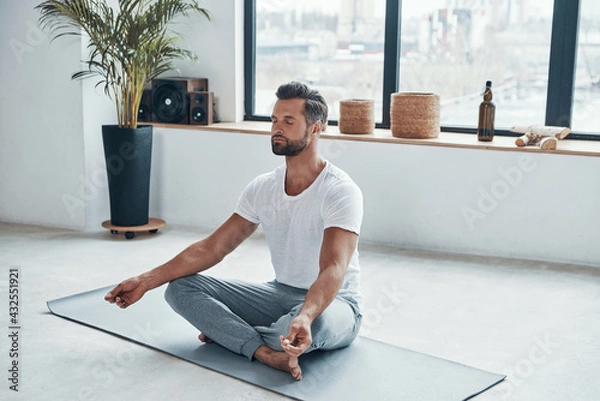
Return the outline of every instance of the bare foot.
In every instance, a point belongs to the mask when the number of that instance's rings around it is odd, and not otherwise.
[[[204,342],[205,343],[211,343],[214,341],[202,333],[200,333],[198,337],[200,341]]]
[[[273,368],[290,373],[295,380],[302,380],[302,372],[298,362],[298,358],[289,355],[284,352],[276,351],[265,345],[263,345],[256,350],[254,357],[261,362]]]

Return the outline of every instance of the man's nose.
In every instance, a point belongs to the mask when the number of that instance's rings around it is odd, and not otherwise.
[[[276,134],[282,134],[283,132],[283,130],[280,123],[272,123],[271,134],[275,135]]]

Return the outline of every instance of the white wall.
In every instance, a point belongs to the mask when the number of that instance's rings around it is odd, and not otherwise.
[[[82,128],[82,96],[80,83],[70,82],[70,73],[78,67],[80,41],[73,38],[66,39],[62,44],[49,45],[47,36],[37,28],[37,12],[32,8],[39,2],[11,0],[0,2],[0,79],[1,84],[0,111],[0,220],[5,221],[77,228],[83,228],[85,219],[83,209],[69,212],[63,203],[64,195],[78,193],[79,180],[84,174],[84,162]]]
[[[600,247],[595,246],[595,239],[600,237],[599,210],[596,204],[600,199],[600,158],[356,142],[323,139],[321,145],[326,157],[347,171],[362,188],[365,198],[365,217],[362,236],[363,241],[418,248],[591,264],[600,266]],[[27,31],[38,16],[31,8],[38,2],[12,1],[0,3],[0,34],[2,38],[1,79],[5,94],[0,99],[0,220],[101,231],[100,223],[109,216],[100,130],[101,124],[114,122],[113,105],[88,82],[80,84],[68,79],[81,57],[81,43],[58,41],[50,45]],[[270,154],[268,136],[179,129],[155,128],[151,198],[151,214],[170,223],[213,228],[231,213],[241,189],[251,178],[278,165],[282,160]],[[223,121],[239,121],[243,112],[242,0],[224,2],[204,0],[203,5],[211,11],[212,22],[191,22],[181,29],[188,41],[201,38],[193,48],[201,57],[199,64],[182,63],[181,75],[207,77],[219,100],[219,110]],[[25,44],[25,50],[16,57],[11,47],[17,41]],[[64,198],[80,200],[67,208]]]
[[[154,136],[155,145],[153,157],[152,208],[151,212],[175,224],[179,224],[204,227],[215,227],[224,221],[232,213],[239,195],[244,186],[258,174],[269,171],[281,163],[279,158],[271,154],[269,136],[218,132],[156,128]]]
[[[244,65],[243,40],[243,0],[202,0],[199,5],[209,10],[210,21],[200,16],[195,16],[175,29],[182,34],[184,46],[199,56],[197,62],[178,62],[181,76],[201,77],[209,79],[209,90],[214,92],[219,114],[222,121],[242,121],[244,116],[243,101],[243,69]]]
[[[38,12],[33,9],[40,1],[0,1],[0,37],[4,38],[1,42],[0,73],[3,92],[0,101],[0,221],[93,230],[110,215],[100,126],[117,122],[113,103],[103,93],[101,87],[95,88],[96,80],[70,81],[70,75],[81,67],[80,60],[87,56],[86,43],[77,38],[62,38],[50,43],[48,35],[37,27]],[[182,33],[185,45],[200,56],[198,62],[181,62],[179,71],[165,75],[200,76],[209,78],[210,89],[215,92],[222,121],[241,121],[243,117],[243,27],[243,1],[204,0],[201,5],[210,11],[211,21],[198,16],[176,27]]]
[[[365,201],[365,212],[362,236],[363,241],[414,248],[600,265],[600,247],[594,246],[595,238],[600,238],[600,209],[597,205],[600,200],[600,158],[590,157],[388,144],[321,139],[321,149],[325,157],[348,172],[362,189]],[[155,182],[154,213],[173,223],[213,228],[231,214],[241,190],[255,176],[282,164],[283,160],[271,154],[269,136],[186,130],[156,129]]]

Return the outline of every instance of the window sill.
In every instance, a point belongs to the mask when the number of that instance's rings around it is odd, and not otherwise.
[[[430,139],[406,139],[393,137],[389,129],[375,129],[373,134],[364,135],[341,134],[337,126],[329,126],[326,131],[321,134],[321,138],[368,142],[447,147],[454,148],[528,152],[539,153],[590,156],[600,156],[600,141],[569,140],[567,139],[559,141],[557,150],[543,150],[533,146],[520,147],[516,146],[514,137],[496,136],[492,142],[478,142],[475,135],[460,133],[441,132],[438,138]],[[167,124],[161,123],[151,123],[156,127],[228,132],[270,135],[270,123],[257,121],[244,121],[237,123],[218,123],[208,126]]]

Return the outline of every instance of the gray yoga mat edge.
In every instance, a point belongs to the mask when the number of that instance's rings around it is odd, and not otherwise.
[[[105,293],[113,287],[109,286],[46,302],[51,313],[63,318],[190,362],[203,367],[298,400],[339,399],[362,399],[366,396],[379,399],[398,399],[416,401],[447,399],[444,395],[460,396],[449,400],[469,400],[503,381],[505,376],[488,372],[462,364],[359,336],[349,348],[328,352],[314,352],[303,356],[300,361],[306,375],[302,382],[295,382],[289,374],[274,370],[255,361],[251,362],[215,344],[200,345],[193,337],[188,341],[188,337],[197,335],[197,331],[188,323],[171,311],[162,298],[160,291],[152,295],[148,294],[133,308],[124,311],[102,300]],[[122,314],[126,311],[141,325],[156,314],[174,323],[168,327],[173,331],[169,338],[178,337],[171,344],[158,337],[150,340],[137,338],[135,333],[119,327],[124,321],[131,322]],[[386,361],[371,361],[378,352],[383,359],[393,353],[400,363],[386,366]],[[336,376],[336,372],[346,372],[351,379],[351,383],[344,383],[345,378]],[[374,383],[360,371],[362,366],[378,382]],[[90,307],[102,316],[94,318],[88,316]],[[405,388],[420,381],[424,383],[422,388]],[[443,374],[460,378],[455,380],[444,379]],[[398,377],[390,372],[399,366]],[[423,376],[430,376],[424,382]],[[348,390],[348,385],[356,387]]]

